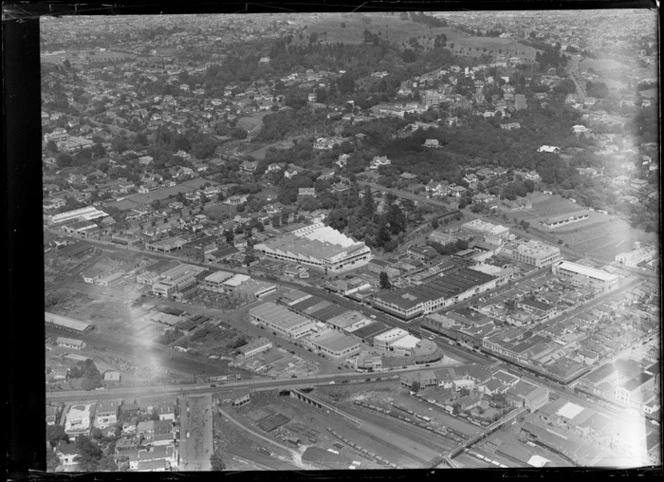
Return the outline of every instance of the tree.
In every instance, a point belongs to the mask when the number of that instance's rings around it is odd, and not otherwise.
[[[57,424],[55,425],[47,425],[46,430],[46,439],[52,447],[56,447],[60,441],[69,442],[69,436],[65,433],[64,426]]]
[[[99,446],[93,442],[85,435],[79,435],[76,439],[75,443],[79,453],[74,459],[80,466],[82,472],[92,472],[97,470],[97,466],[103,455],[103,453]]]
[[[210,458],[211,466],[212,471],[222,471],[226,469],[225,464],[223,460],[223,455],[220,449],[216,449],[213,453]]]
[[[411,391],[415,392],[416,394],[421,389],[421,385],[419,381],[415,380],[411,385]]]
[[[58,149],[57,145],[54,140],[53,141],[52,139],[47,142],[46,149],[50,152],[54,154],[58,153]]]
[[[55,451],[51,450],[47,450],[46,459],[47,467],[47,471],[52,472],[60,465],[60,461]]]
[[[387,273],[383,271],[381,271],[379,276],[380,280],[380,285],[381,289],[389,289],[391,288],[391,284],[389,280],[389,277]]]
[[[248,136],[248,132],[244,129],[238,127],[234,127],[234,128],[230,130],[230,134],[233,138],[240,139],[246,139]]]

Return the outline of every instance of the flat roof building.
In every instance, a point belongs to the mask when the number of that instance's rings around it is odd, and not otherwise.
[[[484,235],[486,241],[491,244],[502,244],[509,236],[509,228],[501,225],[495,225],[479,219],[475,219],[461,225],[466,230]]]
[[[241,346],[238,350],[243,357],[248,358],[261,353],[268,350],[272,348],[273,346],[272,342],[269,339],[262,337],[255,339],[245,345]]]
[[[507,281],[492,276],[469,268],[465,268],[457,271],[440,274],[429,278],[425,284],[394,290],[380,292],[372,297],[372,304],[376,307],[402,319],[409,320],[423,314],[427,314],[448,306],[482,292],[496,287],[500,280],[502,284]]]
[[[224,291],[224,282],[234,276],[234,274],[229,272],[221,271],[217,271],[205,277],[201,284],[201,288],[211,291],[218,292],[220,293]]]
[[[553,274],[562,279],[577,287],[589,287],[605,291],[608,291],[617,287],[619,282],[618,276],[605,272],[605,271],[566,261],[560,261],[553,264],[552,269]]]
[[[249,315],[256,321],[265,325],[269,328],[289,338],[298,339],[315,332],[315,323],[308,319],[291,311],[284,307],[273,302],[266,302],[249,310]]]
[[[94,408],[94,404],[76,404],[71,406],[71,407],[67,413],[65,421],[65,432],[71,437],[79,434],[88,433],[91,427],[91,420],[93,416]]]
[[[361,341],[353,337],[344,334],[338,331],[331,329],[327,329],[316,334],[309,336],[306,342],[316,349],[320,353],[335,358],[347,357],[359,352],[361,347]]]
[[[561,259],[561,255],[560,248],[542,243],[534,240],[531,240],[524,244],[520,244],[514,252],[513,250],[513,257],[515,261],[525,263],[539,268],[545,266],[555,263]]]
[[[51,224],[57,224],[77,220],[91,221],[92,220],[108,216],[108,214],[99,210],[93,206],[88,206],[86,207],[77,209],[53,215],[49,217]]]
[[[330,227],[317,223],[296,230],[275,240],[254,245],[254,249],[269,257],[295,263],[299,263],[335,272],[341,272],[360,267],[366,265],[371,259],[371,251],[364,243],[355,241]]]

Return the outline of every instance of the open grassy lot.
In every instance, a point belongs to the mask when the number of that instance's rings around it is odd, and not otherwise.
[[[604,219],[589,226],[577,226],[573,224],[555,231],[556,235],[571,247],[601,258],[611,262],[617,254],[632,250],[635,242],[647,243],[656,241],[658,236],[654,233],[648,233],[631,227],[628,223],[613,216],[596,215]]]
[[[462,48],[465,55],[478,56],[491,51],[529,59],[535,59],[536,49],[520,44],[516,40],[512,39],[485,37],[476,37],[451,27],[431,27],[408,20],[402,20],[398,13],[392,14],[385,13],[353,14],[326,16],[322,16],[307,29],[309,34],[314,33],[318,34],[323,42],[332,43],[340,42],[345,43],[362,43],[364,39],[364,31],[366,30],[396,44],[400,45],[412,37],[417,37],[420,44],[426,48],[432,47],[435,37],[442,33],[446,35],[448,47],[454,44],[453,51],[460,52]]]

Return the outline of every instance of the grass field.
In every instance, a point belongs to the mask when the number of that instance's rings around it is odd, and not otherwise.
[[[487,37],[476,37],[451,27],[439,27],[433,28],[407,20],[401,20],[398,14],[392,15],[385,13],[373,13],[371,14],[352,14],[328,16],[322,16],[308,28],[309,34],[314,33],[318,34],[324,42],[331,43],[341,42],[346,43],[362,43],[364,39],[363,32],[367,30],[374,34],[378,34],[383,38],[400,45],[412,37],[417,37],[420,44],[427,48],[432,47],[435,37],[443,32],[447,36],[448,49],[454,44],[453,52],[476,57],[489,52],[497,53],[501,52],[511,56],[517,56],[527,59],[535,59],[536,49],[520,44],[515,39],[510,39]]]
[[[596,215],[604,218],[590,226],[585,227],[572,224],[566,227],[556,231],[556,235],[572,248],[580,250],[591,255],[597,256],[611,262],[617,254],[632,250],[636,241],[644,243],[657,241],[657,235],[653,233],[645,233],[644,231],[632,228],[628,223],[613,216]]]

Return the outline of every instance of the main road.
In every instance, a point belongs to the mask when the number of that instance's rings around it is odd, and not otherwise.
[[[457,362],[453,364],[442,364],[420,365],[404,369],[384,370],[379,372],[327,374],[296,378],[274,379],[254,379],[210,384],[172,385],[129,387],[122,387],[89,391],[78,390],[66,391],[46,391],[46,398],[48,403],[116,399],[173,394],[190,395],[195,395],[230,391],[242,388],[258,391],[270,390],[278,388],[306,388],[321,385],[336,385],[364,383],[370,383],[398,378],[400,374],[437,368],[454,367],[459,365]]]

